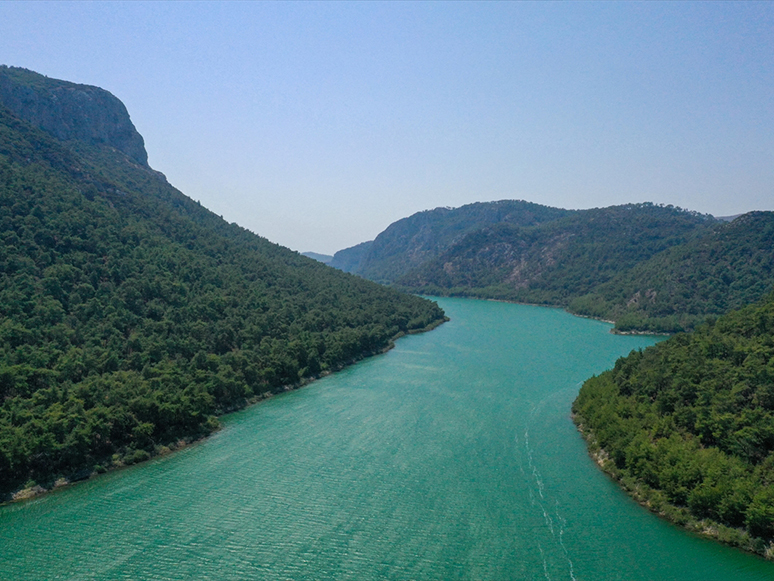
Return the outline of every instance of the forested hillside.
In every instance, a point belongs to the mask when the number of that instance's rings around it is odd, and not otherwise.
[[[774,558],[774,359],[774,294],[770,294],[763,302],[726,315],[690,334],[679,334],[655,346],[620,359],[614,369],[586,382],[573,406],[577,421],[588,440],[591,449],[609,472],[651,509],[700,532],[712,534],[724,541]]]
[[[440,256],[399,279],[396,286],[427,294],[459,295],[566,306],[575,298],[588,293],[604,282],[667,249],[684,243],[716,222],[711,217],[670,207],[647,204],[632,204],[606,208],[578,211],[559,219],[531,227],[516,227],[504,223],[470,233]]]
[[[43,118],[67,121],[67,113],[56,108],[63,91],[75,102],[85,100],[72,125],[85,124],[95,103],[108,99],[96,88],[55,81],[21,69],[0,70],[5,92],[20,96],[13,112],[0,103],[0,440],[0,494],[35,482],[48,486],[58,477],[79,478],[112,464],[137,462],[173,443],[207,434],[218,426],[214,414],[245,405],[250,400],[384,349],[400,334],[425,329],[444,320],[437,304],[348,275],[274,244],[212,214],[170,186],[163,177],[146,166],[130,133],[91,132],[68,134],[63,141],[39,128],[34,112],[52,108]],[[113,120],[119,125],[132,122],[119,116]]]
[[[435,258],[463,238],[466,234],[494,224],[509,224],[515,226],[529,226],[553,220],[571,213],[567,210],[557,209],[523,201],[504,200],[496,202],[475,203],[456,208],[439,208],[418,213],[393,223],[374,240],[337,252],[331,265],[381,283],[392,283],[413,269]]]
[[[569,311],[579,314],[615,320],[617,330],[626,331],[634,329],[667,332],[688,330],[706,319],[707,315],[719,315],[757,301],[774,288],[774,212],[752,212],[736,218],[731,223],[720,223],[702,236],[661,253],[595,288],[593,293],[571,301]]]
[[[518,201],[504,201],[422,212],[392,224],[374,240],[336,253],[332,265],[413,293],[443,296],[466,296],[561,306],[576,314],[615,321],[617,331],[669,333],[689,330],[709,318],[757,301],[774,287],[774,212],[753,212],[730,219],[719,219],[689,211],[645,203],[578,211],[559,210]]]

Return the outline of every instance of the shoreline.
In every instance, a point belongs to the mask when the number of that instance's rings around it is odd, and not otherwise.
[[[128,463],[120,460],[106,467],[88,472],[82,471],[69,478],[61,477],[55,480],[48,488],[38,484],[8,493],[0,498],[0,507],[41,497],[98,477],[103,474],[110,473],[143,463],[155,458],[168,455],[204,441],[221,429],[221,425],[205,436],[183,438],[168,444],[157,446],[151,454],[146,452],[147,456],[138,461]],[[390,339],[388,343],[383,349],[363,354],[332,369],[326,370],[314,376],[303,379],[296,383],[280,386],[275,389],[247,399],[244,405],[218,410],[215,416],[219,419],[229,414],[246,409],[280,394],[300,389],[318,380],[338,372],[368,358],[386,353],[395,347],[395,342],[402,337],[431,331],[451,320],[447,315],[422,328],[399,333]]]
[[[689,513],[687,508],[674,505],[665,500],[661,492],[633,479],[628,479],[621,474],[605,450],[599,446],[593,433],[587,429],[578,415],[572,412],[571,418],[586,445],[588,455],[602,472],[613,481],[633,500],[653,514],[689,533],[718,542],[757,556],[767,561],[774,561],[774,541],[766,544],[765,540],[752,536],[746,531],[728,526],[708,519],[699,519]]]
[[[674,335],[675,333],[664,332],[646,331],[638,330],[624,331],[618,330],[614,327],[608,331],[612,334],[624,336],[649,336],[668,337]],[[609,324],[616,325],[615,321],[592,316],[575,313],[565,308],[565,312],[577,317],[604,322]]]
[[[480,297],[460,295],[462,296],[443,295],[436,298],[461,298],[487,301],[538,307],[560,309],[569,314],[576,317],[604,322],[615,326],[615,321],[589,315],[584,315],[570,311],[567,307],[559,305],[532,303],[506,299],[484,298]],[[618,330],[614,327],[608,331],[612,334],[624,336],[646,336],[669,337],[676,333],[634,330],[628,331],[622,331]],[[436,295],[420,295],[423,296],[433,297]]]

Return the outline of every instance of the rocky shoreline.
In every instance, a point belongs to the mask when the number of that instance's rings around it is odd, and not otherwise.
[[[708,538],[759,556],[767,560],[774,561],[774,542],[767,543],[762,539],[753,537],[743,530],[730,527],[708,519],[698,519],[689,513],[687,508],[670,504],[661,491],[652,489],[643,483],[622,474],[604,449],[599,446],[592,432],[585,427],[581,418],[573,413],[572,419],[586,443],[589,455],[602,471],[618,484],[631,498],[654,514],[691,533]]]

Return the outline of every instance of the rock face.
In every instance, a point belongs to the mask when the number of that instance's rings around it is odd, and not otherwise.
[[[381,283],[393,283],[413,269],[436,258],[453,245],[470,233],[494,224],[505,223],[515,226],[531,226],[568,215],[571,211],[543,206],[519,200],[504,200],[493,202],[480,202],[466,205],[459,208],[438,208],[417,213],[393,223],[373,240],[335,253],[330,265]]]
[[[0,103],[17,116],[37,126],[60,140],[79,140],[94,144],[104,144],[119,150],[141,165],[148,167],[147,154],[142,136],[136,130],[123,103],[109,92],[97,87],[77,84],[50,78],[22,68],[4,66],[0,67]]]

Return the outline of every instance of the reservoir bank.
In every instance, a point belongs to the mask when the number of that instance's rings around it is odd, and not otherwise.
[[[437,299],[452,320],[431,332],[400,338],[393,350],[224,418],[224,428],[207,440],[172,454],[25,502],[0,507],[0,579],[151,579],[168,580],[201,579],[396,579],[630,579],[774,579],[774,564],[685,532],[661,520],[635,503],[596,467],[570,417],[570,407],[584,379],[612,366],[617,357],[657,342],[655,337],[613,335],[607,323],[575,317],[557,309],[478,300]]]

